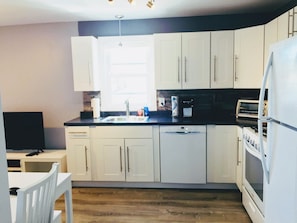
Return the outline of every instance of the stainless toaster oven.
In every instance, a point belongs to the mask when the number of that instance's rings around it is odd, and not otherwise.
[[[236,112],[236,118],[241,119],[239,118],[252,119],[257,119],[258,117],[258,113],[259,101],[257,100],[248,100],[240,99],[237,101]],[[268,103],[269,102],[265,101],[263,112],[263,115],[267,116],[267,111]]]

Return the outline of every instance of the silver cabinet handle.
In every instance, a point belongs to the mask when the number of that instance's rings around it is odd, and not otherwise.
[[[87,132],[67,132],[70,134],[87,134]]]
[[[239,152],[240,146],[239,146],[241,142],[240,138],[238,136],[237,141],[237,166],[241,163],[239,155]]]
[[[127,162],[128,168],[128,172],[130,172],[130,165],[129,152],[129,147],[127,147]]]
[[[187,80],[187,59],[185,56],[184,60],[185,72],[184,76],[185,74],[184,80],[186,84]]]
[[[216,63],[217,59],[215,55],[214,58],[214,68],[213,66],[214,72],[214,78],[213,79],[215,83],[216,81]]]
[[[122,148],[120,145],[120,171],[122,172],[123,171],[122,160]]]
[[[238,81],[237,64],[238,59],[239,59],[237,55],[235,55],[234,60],[234,81]]]
[[[181,79],[180,78],[180,57],[178,57],[178,83],[179,83]]]
[[[85,157],[86,169],[86,173],[88,170],[88,163],[87,152],[87,148],[85,145]]]
[[[68,132],[67,135],[67,137],[74,138],[79,138],[77,139],[82,138],[88,138],[88,133],[86,132]]]

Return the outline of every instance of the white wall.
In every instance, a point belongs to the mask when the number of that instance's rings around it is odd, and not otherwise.
[[[73,91],[72,65],[70,36],[78,36],[78,26],[76,22],[71,23],[64,23],[42,24],[16,26],[0,27],[0,90],[2,98],[3,111],[43,111],[44,119],[46,144],[48,148],[54,148],[65,147],[65,140],[63,126],[64,122],[79,116],[79,112],[83,110],[83,98],[82,93]]]

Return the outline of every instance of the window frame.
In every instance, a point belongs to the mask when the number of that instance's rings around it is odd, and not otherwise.
[[[155,75],[154,60],[154,40],[153,35],[140,35],[136,36],[120,36],[98,37],[99,63],[100,68],[101,66],[100,79],[102,82],[101,86],[102,86],[100,94],[101,98],[101,110],[106,112],[107,111],[123,111],[126,109],[125,102],[128,99],[130,103],[130,111],[136,111],[146,106],[152,111],[156,111],[157,107],[156,102]],[[146,52],[148,55],[146,56],[147,60],[146,64],[148,69],[146,73],[148,74],[146,83],[147,91],[146,97],[147,99],[147,103],[139,104],[134,103],[132,98],[123,98],[121,103],[115,104],[113,106],[110,102],[112,99],[110,80],[111,77],[108,76],[110,68],[107,64],[108,64],[108,51],[115,48],[124,49],[124,47],[148,47]]]

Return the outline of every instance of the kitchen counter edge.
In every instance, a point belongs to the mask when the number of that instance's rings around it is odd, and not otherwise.
[[[235,119],[219,119],[215,120],[203,119],[186,119],[182,118],[162,117],[150,117],[147,121],[143,122],[105,122],[101,120],[104,118],[95,119],[91,118],[87,119],[76,118],[71,120],[64,123],[64,126],[111,126],[144,125],[237,125],[241,124],[234,118]]]

